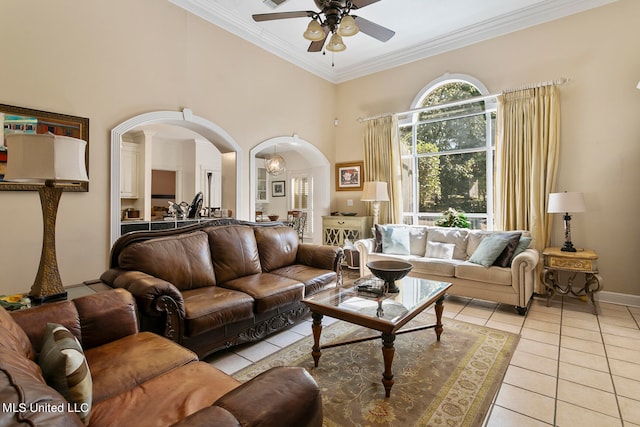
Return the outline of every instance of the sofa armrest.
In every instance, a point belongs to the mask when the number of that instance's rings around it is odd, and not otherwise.
[[[182,293],[171,283],[140,271],[131,271],[118,268],[113,268],[103,273],[100,279],[111,287],[126,289],[134,296],[141,314],[153,318],[164,318],[163,331],[158,330],[157,332],[181,344],[184,333],[184,323],[185,311]]]
[[[323,418],[322,407],[322,400],[317,383],[305,369],[297,367],[277,367],[266,371],[241,385],[217,400],[214,405],[225,410],[234,416],[238,421],[238,425],[247,426],[259,425],[263,427],[305,427],[321,427]]]
[[[368,274],[366,266],[368,259],[369,254],[374,252],[375,248],[375,238],[368,238],[364,239],[357,240],[354,244],[355,249],[359,252],[359,260],[360,276],[362,277]]]
[[[339,271],[344,253],[342,248],[334,246],[310,244],[299,244],[296,259],[298,263],[317,268],[339,272]]]
[[[101,280],[110,286],[116,288],[122,288],[128,290],[136,299],[138,305],[138,309],[144,314],[157,317],[159,313],[156,306],[160,297],[167,296],[174,300],[179,314],[184,317],[185,313],[183,298],[181,292],[171,283],[140,271],[130,271],[117,268],[113,268],[102,274]]]
[[[512,286],[517,294],[519,299],[518,305],[520,314],[524,314],[524,310],[534,292],[537,278],[538,265],[540,257],[538,251],[529,247],[524,251],[513,258],[511,265],[511,270]]]
[[[514,257],[511,263],[511,267],[512,273],[515,273],[522,268],[526,271],[536,270],[539,260],[539,255],[537,250],[531,248],[527,248],[526,250]]]

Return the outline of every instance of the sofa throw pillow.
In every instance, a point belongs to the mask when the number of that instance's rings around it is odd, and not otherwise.
[[[410,255],[410,237],[409,230],[405,227],[381,226],[382,238],[382,250],[384,254]]]
[[[427,242],[425,257],[429,258],[452,259],[455,247],[455,244],[450,243],[432,242]]]
[[[514,258],[528,248],[533,238],[529,237],[521,236],[523,237],[520,237],[519,241],[509,262],[509,266],[510,266]]]
[[[512,258],[516,248],[518,244],[522,234],[521,232],[514,232],[510,233],[501,233],[508,241],[507,245],[502,252],[494,262],[493,265],[501,267],[509,267]]]
[[[374,252],[377,253],[382,253],[382,228],[384,227],[378,224],[375,224],[373,231],[374,239]]]
[[[77,339],[67,328],[58,324],[48,323],[46,327],[41,351],[39,355],[38,363],[42,371],[44,378],[48,385],[57,390],[70,403],[70,407],[87,426],[89,422],[92,400],[92,378],[81,346]]]
[[[486,237],[482,240],[477,248],[469,259],[469,262],[481,265],[485,267],[490,267],[506,247],[509,242],[508,238],[498,235],[493,235]]]

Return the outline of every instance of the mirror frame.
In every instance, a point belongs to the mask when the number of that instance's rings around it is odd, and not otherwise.
[[[75,137],[83,140],[87,143],[85,151],[85,166],[89,176],[89,119],[87,118],[57,113],[14,106],[4,104],[0,104],[0,112],[15,115],[31,117],[39,119],[43,119],[50,123],[79,128],[78,135],[65,135]],[[44,184],[9,182],[0,179],[0,191],[34,191]],[[89,192],[89,182],[81,182],[83,183],[60,184],[64,191],[77,192]],[[3,122],[3,137],[6,132]]]

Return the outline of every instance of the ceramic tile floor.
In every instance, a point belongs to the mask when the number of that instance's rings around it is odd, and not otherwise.
[[[550,307],[546,307],[546,299],[534,298],[526,316],[520,316],[509,306],[478,300],[455,297],[446,297],[443,316],[520,334],[520,341],[483,427],[574,426],[587,427],[640,426],[640,308],[603,303],[599,303],[599,315],[593,315],[592,306],[577,298],[555,297]],[[255,344],[248,344],[212,355],[206,360],[227,373],[233,373],[311,333],[311,322],[308,318],[293,327]]]
[[[555,297],[550,307],[546,307],[546,299],[534,298],[525,317],[520,316],[509,306],[478,300],[447,296],[443,316],[520,334],[520,341],[483,427],[518,427],[541,426],[579,427],[640,426],[640,307],[636,307],[599,303],[599,315],[593,315],[592,306],[577,298]],[[269,337],[262,341],[215,353],[206,360],[225,372],[233,373],[312,333],[309,317],[289,329]],[[100,284],[68,288],[70,298],[104,290]],[[332,319],[324,317],[323,324],[330,324]]]

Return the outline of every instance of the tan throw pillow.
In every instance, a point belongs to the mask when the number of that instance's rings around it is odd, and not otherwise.
[[[69,403],[66,411],[73,411],[87,425],[89,421],[92,402],[92,381],[89,369],[82,349],[76,337],[67,329],[63,325],[48,323],[46,327],[42,348],[39,356],[38,363],[41,368],[44,378],[48,385],[57,390]]]

